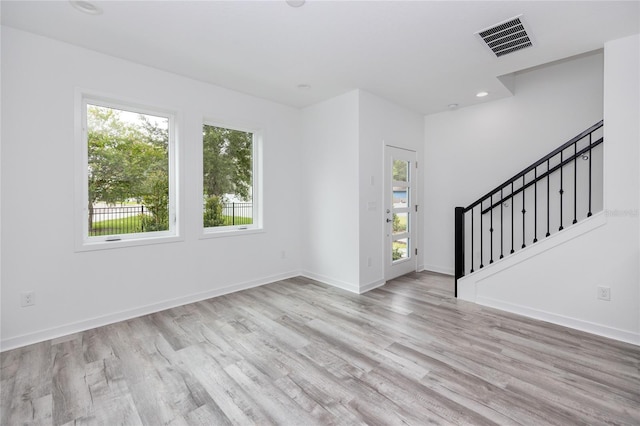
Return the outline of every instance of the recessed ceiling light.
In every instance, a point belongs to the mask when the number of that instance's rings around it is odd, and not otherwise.
[[[485,91],[481,91],[476,94],[476,97],[484,97],[488,95],[489,93]]]
[[[70,0],[70,4],[77,10],[86,14],[95,15],[99,15],[103,13],[102,9],[90,2],[83,0]]]
[[[286,0],[286,2],[289,6],[294,7],[299,7],[305,4],[305,0]]]
[[[452,103],[448,105],[448,107],[450,110],[454,110],[458,108],[459,104],[455,103]]]
[[[298,89],[303,90],[309,90],[311,89],[311,85],[309,84],[298,84],[297,87]]]

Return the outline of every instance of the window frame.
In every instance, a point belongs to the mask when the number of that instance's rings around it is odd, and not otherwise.
[[[169,109],[150,105],[134,101],[77,89],[76,93],[75,122],[76,157],[75,161],[76,179],[76,236],[75,247],[76,251],[89,251],[181,241],[184,239],[180,233],[180,212],[178,162],[179,155],[178,130],[178,113]],[[88,204],[89,198],[88,189],[88,140],[87,105],[91,105],[168,118],[168,139],[169,202],[169,229],[165,231],[157,231],[95,236],[89,236],[88,224]]]
[[[200,202],[199,217],[200,239],[227,237],[233,236],[254,234],[264,232],[263,215],[263,204],[262,195],[263,191],[262,180],[262,149],[264,137],[264,131],[257,126],[237,125],[210,119],[203,118],[200,128],[200,136],[205,125],[243,132],[252,133],[252,214],[253,223],[249,225],[232,225],[212,227],[205,227],[203,222],[204,208],[204,203]],[[203,177],[204,169],[204,160],[203,156],[204,142],[202,136],[199,137],[199,158],[200,162],[199,185],[199,196],[202,200],[204,189]]]

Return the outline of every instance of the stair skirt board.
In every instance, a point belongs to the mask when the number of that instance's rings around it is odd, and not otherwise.
[[[562,232],[554,234],[509,256],[494,262],[494,263],[458,279],[458,295],[459,299],[545,321],[630,343],[640,345],[640,334],[603,325],[551,312],[520,304],[483,295],[479,289],[496,275],[532,258],[566,243],[603,226],[608,222],[604,211],[595,214],[591,217],[567,228]]]
[[[482,269],[478,269],[474,272],[458,279],[458,297],[464,300],[470,300],[469,297],[476,297],[468,292],[470,282],[477,283],[490,277],[508,268],[512,267],[540,254],[600,227],[607,223],[607,219],[604,211],[595,214],[589,218],[567,228],[561,232],[552,235],[526,247],[509,256],[495,261],[491,264],[485,265]]]

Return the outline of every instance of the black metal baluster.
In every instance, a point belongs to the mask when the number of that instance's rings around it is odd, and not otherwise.
[[[504,210],[503,188],[501,188],[500,193],[500,198],[501,202],[500,207],[500,239],[501,237],[500,246],[500,258],[501,260],[504,256],[503,251],[503,208]]]
[[[474,208],[472,208],[471,211],[471,266],[470,273],[474,273]]]
[[[589,187],[588,185],[589,191],[589,203],[587,217],[593,216],[592,215],[592,147],[591,149],[592,141],[592,133],[590,133],[589,136],[589,159],[588,157],[589,163]]]
[[[493,194],[491,194],[490,201],[490,253],[490,262],[488,263],[492,264],[493,262],[493,231],[494,233],[493,224]]]
[[[480,258],[480,268],[482,269],[484,265],[483,264],[483,213],[482,215],[483,207],[483,201],[481,201],[480,206]]]
[[[578,222],[577,219],[577,140],[575,144],[574,142],[574,218],[572,223],[575,224]]]
[[[563,192],[564,194],[563,185],[563,166],[561,166],[560,169],[560,188],[559,192],[560,196],[560,222],[559,231],[563,230]],[[563,160],[563,151],[561,151],[560,154],[560,164],[562,164]]]
[[[511,249],[510,253],[512,254],[515,252],[514,247],[514,202],[513,191],[514,193],[513,180],[511,183],[511,245]]]
[[[465,276],[465,209],[462,207],[456,207],[454,210],[454,247],[455,257],[454,272],[455,276],[454,285],[454,297],[457,297],[457,289],[458,279]]]
[[[534,169],[534,236],[533,243],[535,243],[538,241],[537,238],[537,181],[538,183],[537,174],[537,165]]]
[[[525,175],[523,175],[523,179],[522,202],[522,221],[523,219],[522,228],[522,245],[521,249],[526,247],[525,240],[525,216],[526,212],[525,205],[525,195],[526,189],[524,189],[525,187]]]
[[[550,176],[549,172],[550,168],[550,161],[548,158],[547,163],[547,228],[546,237],[550,237]]]
[[[505,198],[504,190],[510,184],[511,190],[509,196],[511,204],[511,254],[515,253],[515,197],[522,191],[522,248],[526,248],[526,205],[526,191],[530,186],[534,187],[534,202],[533,231],[532,244],[538,242],[538,181],[546,178],[547,227],[546,232],[546,237],[550,237],[551,221],[551,183],[551,175],[560,168],[559,201],[559,211],[560,217],[558,231],[564,230],[564,166],[573,162],[574,168],[574,212],[573,224],[577,223],[578,164],[577,157],[578,153],[577,144],[587,136],[589,137],[589,146],[580,149],[581,159],[589,160],[588,207],[587,217],[592,216],[593,200],[593,163],[592,159],[593,149],[603,142],[603,137],[593,142],[593,133],[603,126],[600,122],[561,146],[542,159],[525,169],[513,179],[504,183],[478,200],[469,207],[463,213],[471,211],[471,273],[475,270],[475,209],[480,208],[480,240],[479,269],[484,268],[484,214],[490,211],[490,245],[489,265],[494,262],[494,239],[495,235],[494,209],[500,206],[500,259],[504,258],[504,209],[509,207]],[[574,155],[565,161],[563,152],[569,150],[572,144],[574,148]],[[559,154],[559,162],[551,169],[551,160]],[[545,161],[548,168],[538,176],[538,167],[542,167]],[[534,179],[527,182],[526,175],[533,170],[534,174]],[[515,183],[522,177],[521,187],[515,190]],[[494,204],[493,198],[499,191],[500,200]],[[484,203],[488,200],[491,205],[484,210]],[[463,264],[462,269],[470,266]]]

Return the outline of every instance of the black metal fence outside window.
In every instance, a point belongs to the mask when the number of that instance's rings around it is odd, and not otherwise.
[[[253,224],[253,203],[242,203],[234,202],[232,203],[224,203],[222,212],[224,217],[225,222],[225,226]]]
[[[95,236],[144,232],[142,228],[142,216],[152,214],[142,205],[136,206],[122,206],[100,207],[94,207],[90,213],[92,216],[90,223],[89,236]]]
[[[89,225],[89,236],[113,235],[145,232],[143,217],[153,215],[144,205],[137,205],[135,206],[125,206],[93,207]],[[224,203],[222,211],[224,219],[224,226],[241,225],[253,224],[253,203]]]

